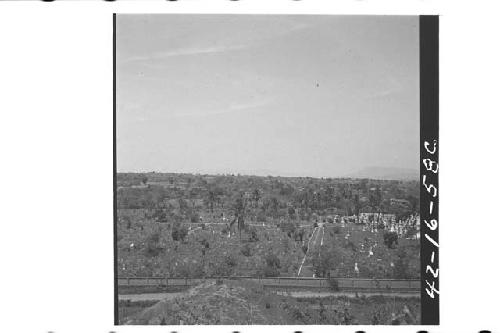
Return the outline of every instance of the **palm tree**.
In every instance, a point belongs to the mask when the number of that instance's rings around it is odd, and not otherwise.
[[[208,202],[211,214],[212,212],[213,214],[213,210],[214,204],[217,200],[217,197],[214,191],[213,190],[209,190],[208,195]]]
[[[237,225],[238,227],[240,239],[241,241],[241,232],[244,228],[244,215],[246,207],[246,201],[242,194],[236,198],[236,199],[233,205],[234,215],[235,213],[235,218],[231,224],[233,224],[236,220],[238,223]]]
[[[258,189],[255,189],[252,193],[252,199],[255,204],[255,208],[257,206],[260,199],[260,193]]]

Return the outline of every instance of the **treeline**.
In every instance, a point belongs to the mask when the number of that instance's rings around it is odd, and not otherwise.
[[[317,215],[358,215],[363,212],[376,212],[391,213],[402,216],[411,214],[419,211],[419,184],[415,181],[389,181],[362,179],[297,178],[243,176],[211,176],[178,174],[119,174],[118,181],[119,187],[117,193],[118,208],[176,209],[180,211],[184,201],[191,213],[204,211],[211,213],[223,211],[233,213],[238,200],[243,200],[244,213],[259,220],[273,218],[309,219]]]

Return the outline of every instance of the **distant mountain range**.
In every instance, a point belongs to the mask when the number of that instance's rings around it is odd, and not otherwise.
[[[236,174],[245,175],[258,176],[265,177],[269,176],[276,177],[306,177],[299,173],[290,172],[267,169],[257,169],[245,170],[241,169],[239,170],[211,170],[203,173],[212,174],[231,174],[238,175]]]
[[[366,178],[384,180],[419,180],[420,174],[419,170],[413,169],[396,168],[386,167],[368,167],[354,173],[349,174],[344,177],[351,178]]]
[[[364,178],[382,180],[419,180],[420,176],[420,171],[416,169],[395,168],[389,167],[368,167],[355,172],[336,176],[324,176],[324,178],[355,178],[362,179]],[[278,171],[269,169],[255,169],[253,170],[207,170],[195,172],[180,172],[180,173],[189,173],[196,174],[219,175],[231,174],[236,175],[259,176],[264,177],[268,176],[277,177],[301,177],[322,178],[314,175],[304,175],[299,173]],[[179,173],[170,171],[159,171],[159,173]],[[147,173],[147,171],[143,172],[131,172],[134,173]]]

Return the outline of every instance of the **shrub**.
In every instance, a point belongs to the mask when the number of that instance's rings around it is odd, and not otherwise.
[[[207,239],[205,239],[205,238],[201,240],[200,243],[205,248],[207,249],[210,248],[210,245]]]
[[[146,255],[151,257],[155,257],[156,256],[160,253],[161,249],[159,245],[160,237],[160,233],[159,231],[155,231],[147,237],[145,244]]]
[[[228,276],[232,275],[234,270],[233,267],[228,265],[227,260],[220,260],[214,259],[218,261],[209,263],[210,269],[210,275],[219,277]]]
[[[302,312],[298,307],[294,306],[290,309],[290,314],[294,319],[299,320],[303,319],[304,316]]]
[[[273,253],[270,253],[266,255],[265,260],[266,264],[268,267],[279,268],[281,267],[279,258]]]
[[[225,261],[226,265],[232,268],[236,266],[237,266],[237,260],[236,258],[232,253],[225,258]]]
[[[395,262],[394,267],[394,277],[397,279],[405,279],[409,278],[409,260],[407,257],[407,253],[402,249],[400,249],[397,254],[398,258]]]
[[[390,249],[394,249],[396,244],[398,244],[398,236],[396,232],[387,232],[383,234],[384,244]]]
[[[275,267],[265,266],[263,269],[263,276],[268,277],[277,277],[280,275],[280,271]]]
[[[187,228],[179,223],[177,223],[173,226],[171,235],[173,240],[176,241],[184,241],[185,237],[187,236],[188,232]]]
[[[357,248],[355,244],[350,240],[345,244],[345,248],[348,249],[352,250],[350,251],[356,252],[357,250]]]
[[[263,277],[276,277],[280,275],[279,267],[280,268],[281,267],[279,259],[275,254],[271,253],[270,253],[265,256],[265,262],[258,268],[256,272],[256,276]]]
[[[156,221],[160,223],[164,223],[168,222],[167,215],[162,209],[156,209],[152,215],[152,218]]]
[[[257,230],[255,227],[249,227],[247,230],[250,236],[249,240],[253,242],[259,241]]]
[[[376,272],[372,269],[372,267],[367,265],[361,264],[359,266],[360,276],[363,277],[371,277],[375,276]]]
[[[202,263],[200,262],[183,262],[178,265],[176,275],[180,277],[195,278],[200,278],[204,276],[204,272]]]
[[[333,229],[333,233],[336,234],[340,234],[341,232],[341,227],[339,226],[334,226]]]
[[[241,252],[244,256],[249,257],[252,255],[251,250],[251,248],[249,244],[248,243],[246,244],[242,247]]]
[[[197,213],[194,213],[190,214],[190,219],[191,223],[198,223],[200,221],[200,217]]]
[[[305,234],[305,230],[302,228],[298,229],[297,229],[294,234],[294,240],[302,242]]]
[[[259,211],[256,216],[257,222],[267,222],[267,218],[265,213],[263,211]]]

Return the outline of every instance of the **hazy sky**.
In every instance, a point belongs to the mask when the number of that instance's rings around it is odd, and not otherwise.
[[[259,15],[117,15],[117,166],[119,172],[134,171],[213,173],[241,173],[338,177],[369,167],[392,167],[418,169],[419,147],[419,105],[418,16],[290,16]]]

